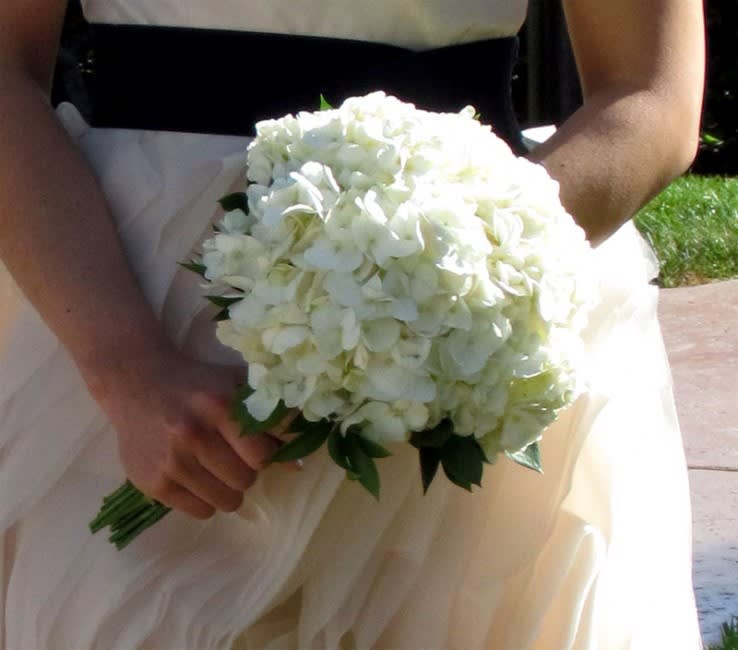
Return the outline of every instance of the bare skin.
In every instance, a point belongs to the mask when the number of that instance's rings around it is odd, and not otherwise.
[[[553,137],[533,152],[530,158],[543,164],[560,183],[562,200],[595,245],[605,239],[691,164],[698,146],[705,68],[703,7],[699,0],[621,0],[614,2],[599,0],[564,0],[563,4],[582,86],[584,102],[581,108],[565,122]]]
[[[4,0],[0,7],[0,115],[7,116],[0,124],[0,255],[20,287],[76,361],[89,388],[118,433],[121,458],[130,479],[145,493],[196,518],[208,518],[217,510],[233,511],[278,443],[270,436],[240,438],[228,414],[228,404],[239,376],[234,369],[205,364],[189,359],[173,349],[138,287],[119,242],[103,197],[88,167],[60,127],[48,102],[48,89],[65,6],[64,0]],[[31,193],[34,201],[22,200]]]
[[[0,256],[23,291],[75,360],[91,393],[109,417],[117,433],[122,462],[131,480],[148,495],[197,518],[235,509],[278,442],[269,435],[241,440],[228,416],[227,405],[239,377],[232,368],[205,364],[185,357],[171,346],[140,290],[123,251],[103,197],[88,166],[63,132],[49,104],[48,91],[66,0],[3,0],[0,4],[0,170]],[[544,145],[531,154],[561,182],[562,199],[595,243],[603,240],[690,163],[696,150],[703,79],[702,4],[697,0],[624,0],[615,4],[594,0],[566,0],[565,4],[585,93],[585,105]]]

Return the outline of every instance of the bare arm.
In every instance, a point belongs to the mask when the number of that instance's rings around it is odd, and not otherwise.
[[[229,511],[239,506],[243,490],[251,484],[277,445],[269,436],[238,438],[238,427],[229,418],[229,401],[238,380],[232,369],[200,363],[179,354],[168,341],[139,288],[118,239],[115,226],[91,171],[58,123],[49,103],[48,91],[66,0],[1,0],[0,5],[0,255],[19,286],[76,361],[94,397],[107,414],[118,435],[121,458],[131,480],[147,494],[198,517],[208,517],[217,509]]]
[[[531,158],[542,163],[561,184],[562,200],[595,244],[605,239],[674,178],[685,171],[694,158],[698,142],[704,75],[704,32],[702,3],[698,0],[564,0],[565,13],[582,85],[584,101],[582,107],[566,121],[552,138],[532,152]]]
[[[88,380],[94,382],[98,363],[111,363],[124,348],[129,353],[136,347],[144,353],[166,343],[146,301],[141,294],[122,251],[101,192],[86,165],[61,128],[48,102],[48,89],[65,3],[59,0],[4,0],[0,7],[0,125],[0,254],[21,288],[84,371]]]

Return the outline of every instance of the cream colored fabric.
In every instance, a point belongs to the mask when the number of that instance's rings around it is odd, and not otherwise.
[[[596,377],[592,388],[544,434],[542,476],[503,460],[486,470],[483,489],[469,495],[440,477],[423,497],[415,457],[404,451],[381,463],[383,494],[379,504],[343,476],[322,453],[309,458],[302,473],[275,466],[263,473],[239,512],[201,523],[173,513],[120,554],[85,528],[105,495],[125,477],[117,459],[114,431],[86,392],[72,361],[5,274],[0,275],[0,603],[5,602],[0,650],[308,650],[346,648],[400,650],[654,650],[696,650],[700,645],[692,588],[689,494],[681,439],[672,397],[669,370],[656,317],[657,289],[648,283],[656,271],[653,256],[630,223],[597,250],[603,299],[587,332]],[[196,277],[177,266],[207,232],[217,201],[244,170],[245,138],[89,128],[71,105],[61,105],[58,116],[99,177],[148,297],[175,340],[197,357],[225,361],[228,357],[215,341]],[[88,2],[92,18],[191,23],[203,2]],[[235,3],[219,2],[218,20],[234,27]],[[371,28],[343,32],[366,37],[393,26],[376,18]],[[471,13],[489,4],[481,1],[469,3]]]
[[[199,650],[209,648],[334,648],[349,634],[355,647],[418,650],[433,648],[553,649],[698,648],[699,642],[690,578],[690,516],[685,464],[672,399],[669,373],[657,322],[653,259],[630,224],[598,249],[604,301],[592,320],[588,337],[597,375],[592,393],[582,398],[545,434],[543,477],[503,460],[486,472],[484,488],[471,496],[440,478],[423,498],[414,458],[402,453],[382,463],[383,497],[378,505],[320,455],[310,458],[300,474],[276,467],[265,472],[238,515],[221,515],[203,525],[173,514],[122,554],[113,550],[102,536],[90,536],[85,529],[101,498],[124,478],[116,457],[114,435],[83,386],[68,356],[19,295],[3,298],[15,311],[5,324],[0,391],[0,525],[17,533],[16,553],[7,560],[6,650]],[[64,105],[59,115],[98,173],[150,299],[180,343],[203,358],[221,358],[195,279],[177,267],[203,233],[216,202],[243,169],[245,140],[239,138],[89,129],[71,106]]]
[[[516,34],[526,16],[526,0],[375,0],[242,0],[82,0],[88,20],[95,22],[193,26],[335,37],[393,43],[416,49]],[[261,61],[261,65],[268,66],[271,62]]]

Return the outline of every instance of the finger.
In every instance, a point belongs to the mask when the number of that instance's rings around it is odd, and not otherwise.
[[[280,447],[279,441],[267,435],[257,434],[258,435],[238,436],[229,436],[225,439],[239,457],[247,464],[255,470],[263,469],[268,466],[272,457]]]
[[[169,474],[172,479],[191,492],[195,496],[220,511],[227,512],[233,512],[240,506],[243,500],[243,492],[239,490],[234,490],[204,468],[195,457],[189,457],[178,458]]]
[[[168,481],[167,483],[157,496],[156,499],[165,505],[176,510],[183,512],[197,519],[203,520],[212,517],[216,511],[214,507],[196,496],[182,486],[172,481]]]
[[[283,444],[292,440],[297,433],[290,430],[292,424],[300,413],[299,409],[291,409],[287,416],[274,428],[269,430],[269,434],[278,440]],[[298,460],[286,463],[286,467],[299,471],[304,469],[304,463],[300,458]]]
[[[249,488],[256,480],[256,469],[247,463],[222,436],[220,432],[212,432],[204,438],[196,457],[205,469],[232,489],[242,492]]]
[[[283,442],[287,442],[292,439],[294,434],[290,433],[290,426],[301,412],[297,409],[291,409],[286,416],[282,419],[278,425],[268,430],[268,434]]]
[[[202,414],[202,421],[208,423],[208,426],[215,426],[223,438],[244,463],[257,471],[265,468],[282,443],[287,441],[292,437],[286,432],[291,422],[299,415],[299,410],[293,408],[284,419],[273,429],[262,434],[241,435],[240,424],[231,417],[230,404],[226,399],[200,399],[199,408]],[[296,464],[297,469],[301,468],[301,464]]]
[[[242,461],[255,470],[264,469],[269,463],[272,456],[277,450],[280,444],[278,440],[266,434],[258,434],[242,435],[239,423],[232,419],[229,410],[224,403],[212,401],[206,407],[206,417],[209,423],[215,424],[222,438]]]

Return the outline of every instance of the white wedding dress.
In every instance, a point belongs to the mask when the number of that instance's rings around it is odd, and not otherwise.
[[[148,650],[380,648],[395,650],[459,649],[518,650],[696,650],[700,642],[691,578],[690,504],[685,461],[672,397],[670,374],[657,320],[654,258],[630,223],[597,249],[603,301],[594,314],[587,335],[595,373],[593,387],[544,434],[542,476],[504,460],[486,469],[483,488],[470,495],[438,476],[428,495],[423,497],[415,457],[408,454],[381,461],[383,496],[378,504],[320,453],[308,458],[302,473],[274,467],[263,473],[239,512],[199,523],[175,512],[120,553],[100,534],[92,537],[86,527],[103,497],[123,481],[113,432],[86,390],[72,361],[3,271],[0,275],[0,650]],[[204,313],[200,287],[191,274],[177,268],[207,227],[216,205],[243,170],[246,140],[237,137],[90,128],[69,104],[59,107],[58,116],[98,176],[150,300],[176,340],[197,356],[217,360],[221,352]],[[87,0],[86,17],[97,22],[177,25],[344,37],[393,43],[417,49],[516,33],[527,11],[523,0],[355,0],[350,4],[337,0]]]

